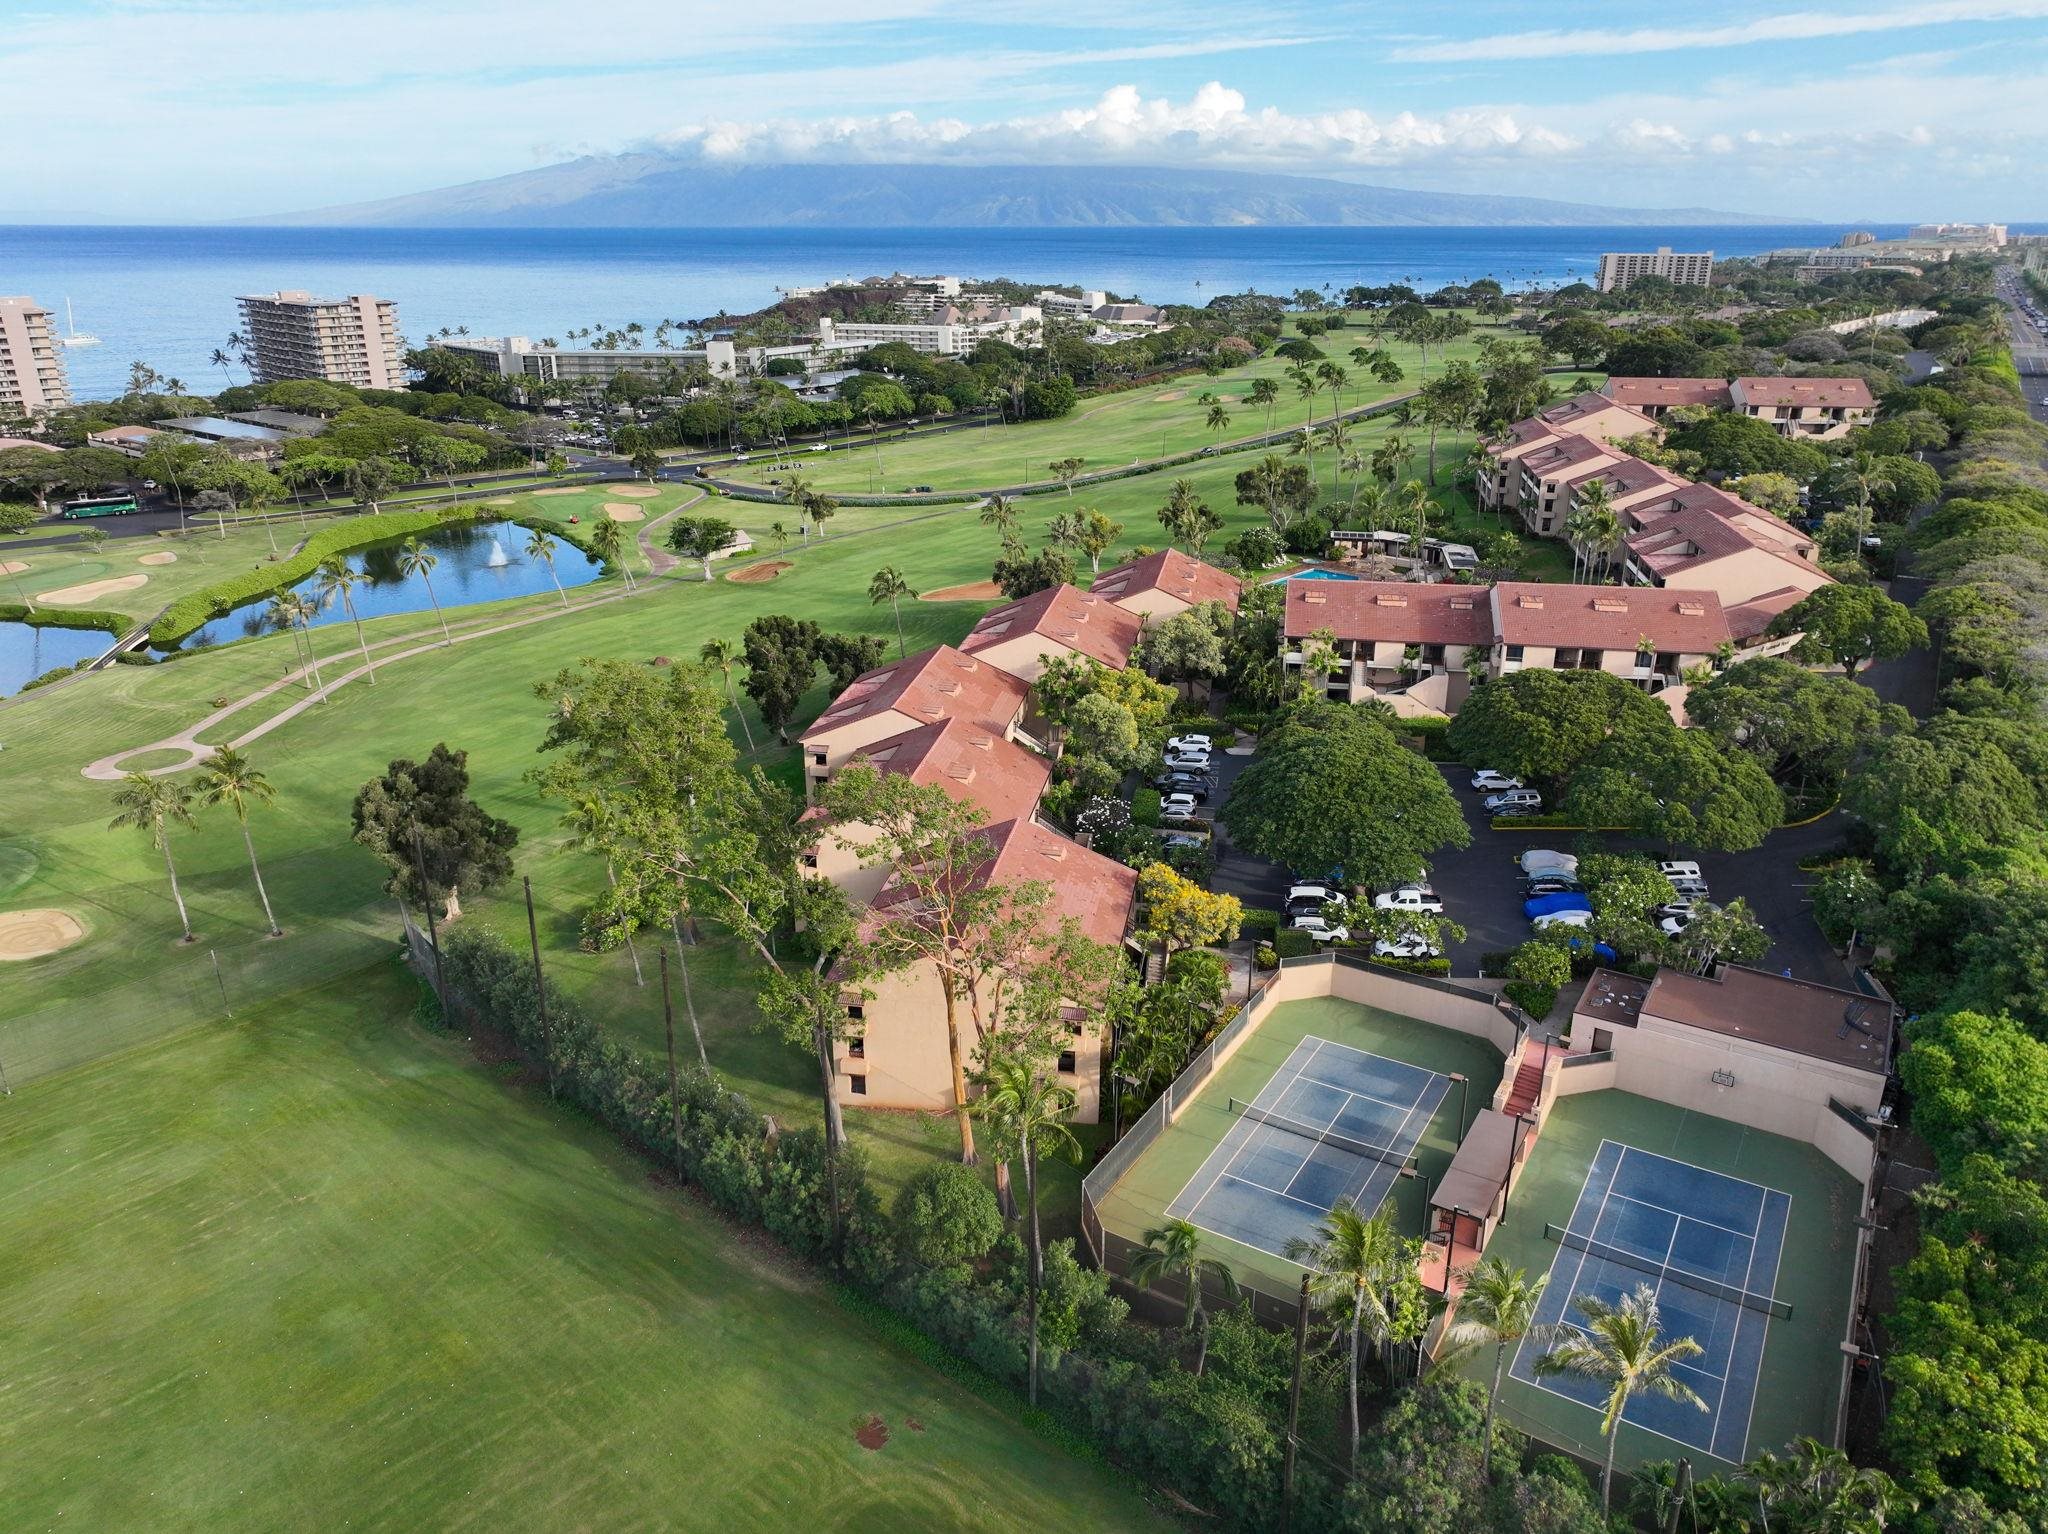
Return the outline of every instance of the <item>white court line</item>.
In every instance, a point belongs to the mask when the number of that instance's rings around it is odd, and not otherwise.
[[[1663,1161],[1693,1170],[1707,1172],[1711,1175],[1754,1188],[1767,1195],[1781,1191],[1739,1176],[1700,1166],[1675,1157],[1649,1151],[1620,1142],[1602,1142],[1619,1144],[1625,1158],[1630,1153]]]
[[[1638,1206],[1674,1214],[1691,1223],[1723,1231],[1749,1241],[1754,1245],[1758,1230],[1744,1231],[1674,1209],[1670,1206],[1618,1192],[1615,1197]]]
[[[1253,1149],[1253,1143],[1258,1128],[1263,1127],[1256,1121],[1250,1121],[1252,1127],[1247,1128],[1234,1147],[1230,1145],[1230,1136],[1248,1123],[1240,1117],[1230,1128],[1211,1154],[1209,1160],[1213,1160],[1227,1149],[1230,1153],[1188,1209],[1189,1216],[1195,1214],[1217,1184],[1226,1176],[1234,1175],[1234,1168],[1239,1160]],[[1294,1067],[1292,1075],[1284,1074],[1293,1060],[1293,1055],[1301,1050],[1299,1042],[1274,1077],[1269,1080],[1258,1096],[1263,1097],[1274,1089],[1275,1085],[1284,1081],[1289,1086],[1301,1078],[1324,1042],[1312,1036],[1302,1041],[1311,1045],[1308,1056],[1299,1066]],[[1208,1167],[1208,1159],[1195,1175],[1198,1179]],[[1239,1178],[1253,1186],[1262,1186],[1247,1179]],[[1303,1157],[1303,1167],[1307,1165],[1307,1158]],[[1182,1192],[1184,1197],[1186,1191],[1185,1186]],[[1284,1088],[1279,1095],[1284,1095]]]
[[[1753,1432],[1754,1410],[1757,1399],[1761,1394],[1765,1359],[1769,1350],[1771,1317],[1767,1314],[1760,1318],[1764,1327],[1764,1340],[1757,1356],[1756,1372],[1744,1424],[1743,1438],[1737,1450],[1745,1453],[1748,1441]],[[1765,1208],[1769,1207],[1769,1195],[1774,1193],[1785,1200],[1785,1218],[1772,1259],[1772,1269],[1769,1279],[1774,1294],[1776,1274],[1781,1261],[1786,1236],[1791,1228],[1792,1195],[1781,1190],[1767,1190]],[[1752,1266],[1760,1243],[1762,1215],[1760,1211],[1758,1237],[1752,1242]]]

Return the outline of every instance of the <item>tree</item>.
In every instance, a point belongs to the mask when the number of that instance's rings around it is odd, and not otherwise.
[[[124,775],[122,787],[113,796],[118,812],[109,825],[109,829],[139,829],[164,856],[168,879],[181,922],[184,944],[194,941],[190,920],[182,895],[168,837],[173,826],[194,826],[191,789],[167,779],[132,771]]]
[[[787,746],[789,723],[815,676],[823,632],[815,622],[782,615],[768,615],[752,621],[742,633],[742,649],[748,669],[745,688],[778,740]]]
[[[1231,625],[1231,614],[1219,603],[1208,603],[1187,609],[1160,623],[1146,627],[1133,651],[1131,662],[1166,681],[1191,689],[1195,683],[1220,678],[1226,669],[1224,638]]]
[[[1620,731],[1601,742],[1572,775],[1563,806],[1565,813],[1588,825],[1617,826],[1670,843],[1726,851],[1746,851],[1758,846],[1784,819],[1784,798],[1764,767],[1751,755],[1728,751],[1706,735],[1676,728],[1667,715],[1662,724]]]
[[[1523,777],[1556,783],[1567,780],[1611,736],[1670,725],[1669,709],[1641,689],[1604,671],[1531,669],[1510,673],[1477,688],[1454,717],[1446,740],[1459,759]]]
[[[635,584],[632,570],[625,557],[625,537],[623,525],[607,517],[594,525],[589,534],[589,547],[607,565],[620,573],[629,592],[633,590]]]
[[[1092,573],[1100,573],[1100,557],[1123,533],[1124,527],[1096,508],[1084,506],[1078,509],[1073,527],[1073,545],[1090,559]]]
[[[1176,951],[1228,942],[1237,936],[1243,916],[1242,902],[1234,895],[1213,893],[1163,863],[1151,863],[1139,872],[1137,891],[1143,911],[1138,929],[1145,937],[1157,943],[1162,955],[1170,963]]]
[[[1729,491],[1747,502],[1780,518],[1788,519],[1799,514],[1802,508],[1799,484],[1787,474],[1772,472],[1759,472],[1734,478],[1725,486]]]
[[[400,481],[402,466],[385,457],[375,455],[353,461],[346,474],[349,491],[359,503],[368,505],[373,513],[380,511],[379,502]]]
[[[1042,1063],[1023,1048],[997,1048],[976,1076],[983,1091],[973,1110],[990,1122],[999,1141],[1016,1148],[1023,1170],[1026,1195],[1027,1274],[1028,1400],[1036,1406],[1039,1350],[1038,1321],[1039,1293],[1044,1281],[1042,1240],[1040,1230],[1037,1169],[1041,1151],[1078,1165],[1082,1148],[1067,1124],[1077,1102],[1073,1091],[1044,1075]]]
[[[1453,1355],[1487,1346],[1493,1350],[1493,1368],[1489,1387],[1481,1456],[1482,1474],[1490,1477],[1490,1458],[1494,1440],[1493,1425],[1507,1354],[1527,1339],[1546,1349],[1556,1338],[1559,1328],[1536,1320],[1549,1275],[1530,1281],[1523,1270],[1494,1255],[1483,1259],[1465,1273],[1465,1287],[1457,1303],[1456,1320],[1448,1335]]]
[[[1464,816],[1443,777],[1426,758],[1403,747],[1386,725],[1343,704],[1310,703],[1295,706],[1277,727],[1262,735],[1256,756],[1235,782],[1219,817],[1242,847],[1296,869],[1343,869],[1347,883],[1384,887],[1416,879],[1439,849],[1469,844]]]
[[[1254,408],[1263,406],[1267,412],[1267,429],[1270,434],[1272,427],[1272,416],[1279,397],[1279,389],[1276,381],[1268,376],[1253,380],[1246,399]]]
[[[559,600],[563,608],[567,608],[566,593],[561,585],[555,562],[554,538],[545,530],[537,527],[532,529],[524,548],[526,557],[544,565],[557,589]]]
[[[417,905],[434,899],[444,900],[444,921],[460,918],[460,890],[487,891],[512,872],[510,853],[518,841],[518,828],[488,814],[468,796],[467,754],[438,742],[424,761],[394,759],[383,774],[364,783],[352,806],[353,839],[380,857],[389,871],[385,891]]]
[[[1414,1272],[1420,1243],[1402,1240],[1384,1213],[1367,1217],[1348,1199],[1331,1208],[1311,1238],[1290,1238],[1285,1256],[1308,1269],[1310,1301],[1337,1316],[1337,1335],[1346,1345],[1347,1390],[1344,1420],[1348,1464],[1357,1464],[1360,1436],[1359,1389],[1364,1347],[1369,1344],[1376,1352],[1403,1337],[1404,1330],[1420,1335],[1420,1287]]]
[[[1965,716],[1943,714],[1922,724],[1918,730],[1877,740],[1848,781],[1842,805],[1871,829],[1879,859],[1908,884],[1940,872],[1966,873],[1995,852],[2034,844],[2043,822],[2042,805],[2031,775],[2005,749],[1996,736]]]
[[[1469,428],[1480,406],[1484,384],[1478,372],[1468,362],[1458,361],[1449,364],[1438,377],[1422,387],[1416,417],[1428,430],[1427,450],[1428,482],[1433,488],[1437,483],[1437,449],[1439,432],[1445,430],[1457,431]]]
[[[356,632],[361,656],[371,685],[375,685],[375,669],[368,650],[361,621],[354,608],[352,594],[355,587],[369,581],[367,573],[350,565],[345,557],[337,554],[324,558],[318,566],[315,599],[319,606],[326,607],[338,597]]]
[[[1240,1290],[1234,1271],[1226,1262],[1203,1255],[1201,1230],[1186,1219],[1168,1218],[1163,1225],[1145,1231],[1142,1246],[1130,1259],[1125,1278],[1138,1290],[1146,1290],[1162,1280],[1180,1279],[1184,1292],[1183,1338],[1194,1337],[1197,1345],[1194,1374],[1199,1379],[1204,1372],[1210,1339],[1209,1317],[1203,1302],[1204,1285],[1213,1282],[1226,1302],[1235,1301]]]
[[[1613,1306],[1591,1294],[1575,1297],[1574,1306],[1585,1318],[1584,1328],[1574,1326],[1535,1361],[1538,1376],[1572,1375],[1609,1386],[1600,1431],[1608,1440],[1601,1484],[1603,1509],[1611,1507],[1618,1424],[1628,1401],[1638,1394],[1652,1395],[1709,1410],[1704,1401],[1672,1373],[1673,1366],[1704,1351],[1691,1337],[1666,1341],[1661,1337],[1655,1291],[1647,1285],[1641,1285]]]
[[[1302,464],[1289,464],[1277,454],[1268,454],[1252,467],[1240,472],[1234,480],[1237,504],[1262,508],[1276,533],[1283,533],[1291,521],[1315,502],[1315,488],[1309,469]]]
[[[1227,429],[1231,419],[1227,408],[1219,401],[1209,406],[1204,422],[1210,431],[1219,433]]]
[[[1957,1165],[1971,1155],[1987,1155],[2008,1169],[2022,1170],[2037,1164],[2048,1147],[2048,1044],[2032,1036],[2012,1016],[1957,1010],[1920,1018],[1909,1025],[1910,1048],[1900,1055],[1900,1072],[1912,1096],[1915,1128],[1929,1142],[1941,1167]]]
[[[1691,724],[1714,738],[1725,750],[1749,752],[1775,776],[1825,788],[1839,785],[1859,753],[1883,736],[1911,727],[1905,710],[1882,702],[1871,690],[1842,678],[1813,672],[1779,657],[1759,657],[1731,666],[1690,691],[1685,704]]]
[[[438,556],[433,553],[416,537],[408,537],[400,546],[398,557],[399,568],[406,576],[417,575],[422,579],[444,632],[444,647],[452,647],[452,637],[431,580],[431,571],[438,563]]]
[[[657,479],[664,462],[661,452],[650,443],[635,450],[629,460],[635,474],[652,482]]]
[[[871,579],[868,592],[872,606],[887,601],[891,606],[899,638],[899,659],[904,658],[907,652],[900,610],[900,600],[905,597],[914,598],[918,595],[897,568],[891,565],[879,569]]]
[[[1774,635],[1802,634],[1794,654],[1804,661],[1837,663],[1851,679],[1865,662],[1873,659],[1890,660],[1928,643],[1927,625],[1910,610],[1874,587],[1836,583],[1818,588],[1773,620],[1769,632]]]
[[[1078,457],[1067,457],[1051,462],[1048,467],[1067,495],[1071,498],[1071,487],[1074,480],[1085,466],[1086,459]]]
[[[754,750],[750,727],[739,704],[733,681],[733,672],[742,655],[741,649],[731,641],[720,638],[714,638],[706,641],[700,650],[700,660],[721,673],[728,703],[742,727],[749,754]]]
[[[1278,538],[1269,528],[1252,527],[1239,534],[1224,549],[1225,557],[1246,570],[1256,571],[1270,566],[1280,558],[1281,546]]]
[[[1566,520],[1565,529],[1572,546],[1576,570],[1581,562],[1590,576],[1596,565],[1604,576],[1625,529],[1605,483],[1597,477],[1582,484],[1573,494],[1571,511]]]
[[[1020,546],[998,557],[993,568],[992,579],[1007,599],[1014,601],[1053,587],[1072,583],[1075,573],[1072,559],[1063,549],[1049,547],[1034,555],[1026,554]]]
[[[284,935],[275,920],[255,852],[247,814],[252,804],[268,804],[274,800],[276,791],[261,771],[232,747],[219,747],[209,757],[198,778],[199,800],[206,807],[226,805],[233,811],[239,823],[270,936]]]
[[[1204,542],[1221,524],[1221,519],[1200,496],[1192,479],[1175,480],[1170,489],[1168,499],[1158,512],[1158,519],[1167,532],[1170,542],[1186,544],[1190,551],[1198,555]]]
[[[670,548],[681,556],[700,561],[704,581],[709,582],[713,578],[711,568],[712,559],[736,542],[738,530],[731,522],[719,517],[708,516],[695,518],[680,518],[671,523],[667,539]]]

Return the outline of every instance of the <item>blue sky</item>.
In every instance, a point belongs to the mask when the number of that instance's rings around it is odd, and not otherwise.
[[[144,221],[197,221],[374,198],[512,172],[578,155],[638,149],[728,161],[1176,164],[1283,171],[1432,189],[1513,193],[1633,206],[1694,206],[1827,219],[2048,218],[2048,0],[1837,0],[1802,10],[1757,4],[1294,4],[1289,0],[1136,5],[895,0],[119,0],[0,0],[0,140],[17,147],[0,190],[0,216],[77,211]]]

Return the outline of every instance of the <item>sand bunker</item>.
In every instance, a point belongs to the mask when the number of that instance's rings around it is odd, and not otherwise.
[[[605,493],[623,496],[634,499],[649,499],[657,496],[660,492],[658,487],[647,485],[621,484],[609,484],[601,487]]]
[[[18,561],[0,561],[0,574],[16,574],[26,572],[30,567],[26,562]]]
[[[137,562],[144,565],[159,566],[172,564],[177,561],[177,554],[167,551],[160,551],[140,555]]]
[[[484,504],[498,506],[516,505],[516,497],[495,497],[487,500]]]
[[[583,487],[554,487],[535,490],[533,494],[541,497],[578,495],[584,493]]]
[[[132,574],[80,584],[44,593],[40,599],[43,603],[59,606],[83,606],[101,598],[136,588],[146,584],[149,577],[143,574]]]
[[[1161,403],[1176,402],[1186,397],[1186,390],[1170,390],[1154,396],[1152,402]]]
[[[60,910],[44,908],[0,913],[0,961],[29,960],[58,952],[83,939],[83,926],[69,914]]]
[[[921,593],[920,600],[931,602],[942,602],[997,599],[1002,595],[1000,588],[992,581],[984,580]]]
[[[637,507],[627,503],[606,502],[602,509],[611,520],[621,522],[632,522],[644,520],[645,512]]]
[[[786,570],[792,567],[790,562],[772,560],[746,566],[727,575],[725,579],[737,583],[762,583],[773,580]]]

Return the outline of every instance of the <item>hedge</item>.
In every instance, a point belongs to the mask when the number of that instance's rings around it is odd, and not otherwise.
[[[1270,941],[1278,930],[1281,922],[1281,913],[1272,909],[1246,907],[1242,912],[1240,935],[1246,939]]]
[[[1288,929],[1277,932],[1274,936],[1272,946],[1280,959],[1305,957],[1316,952],[1317,947],[1312,937],[1305,932]]]
[[[150,642],[158,648],[170,648],[212,619],[224,608],[230,610],[252,600],[286,588],[314,573],[325,558],[373,543],[415,535],[440,527],[480,520],[499,520],[482,507],[455,506],[362,515],[313,531],[298,551],[269,565],[261,566],[178,599],[150,627]],[[530,523],[591,554],[579,527],[538,519]]]
[[[43,608],[32,608],[20,603],[0,603],[0,621],[16,621],[35,627],[102,630],[118,637],[127,633],[134,625],[134,620],[122,614],[106,610],[82,609],[66,609],[57,612]]]

